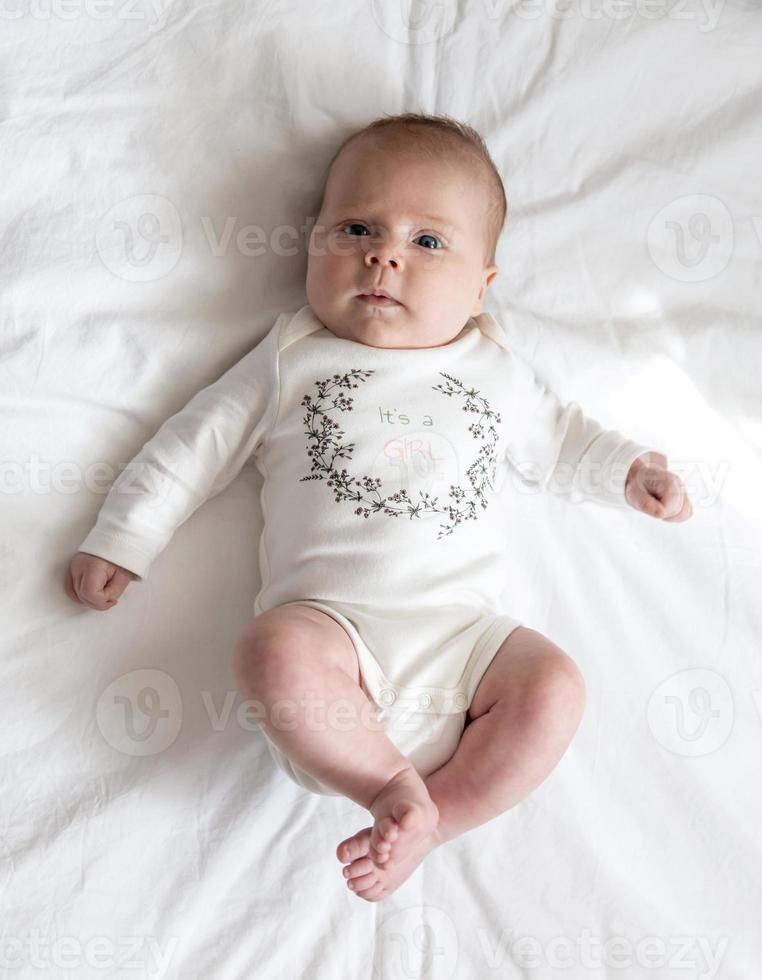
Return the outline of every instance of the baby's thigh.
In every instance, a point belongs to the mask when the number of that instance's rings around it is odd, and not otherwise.
[[[529,693],[533,690],[540,690],[563,701],[584,701],[584,680],[574,660],[551,640],[540,632],[519,625],[503,642],[480,680],[468,711],[467,724],[484,714],[500,699],[518,710],[529,701]]]
[[[268,610],[258,615],[244,628],[235,645],[234,670],[239,681],[252,681],[254,677],[288,663],[321,671],[328,666],[336,666],[356,683],[360,683],[360,672],[357,654],[352,640],[338,621],[329,615],[313,607],[296,603],[288,603]]]

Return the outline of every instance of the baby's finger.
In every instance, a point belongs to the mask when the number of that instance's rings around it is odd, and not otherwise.
[[[632,495],[631,503],[644,513],[655,518],[662,518],[664,514],[664,508],[660,500],[639,486],[634,491]]]
[[[665,518],[665,522],[680,522],[689,519],[693,514],[693,508],[690,500],[686,494],[684,498],[683,505],[679,513],[675,515]]]
[[[71,567],[67,571],[65,578],[64,587],[66,593],[69,598],[78,603],[81,601],[75,591],[72,579]]]
[[[132,573],[120,567],[115,570],[115,572],[104,590],[104,594],[106,598],[116,601],[133,579]]]
[[[659,494],[663,507],[663,514],[665,519],[669,519],[678,515],[683,509],[686,495],[681,483],[675,478],[670,478],[665,481],[659,489]]]
[[[649,495],[646,500],[645,504],[642,509],[646,513],[656,518],[664,519],[665,511],[663,503],[656,498]]]
[[[92,601],[93,597],[78,593],[70,586],[67,590],[67,592],[74,601],[88,608],[94,609],[101,612],[115,603],[109,603],[96,601]]]
[[[83,597],[80,601],[89,608],[99,611],[103,611],[116,605],[117,600],[108,599],[102,594]]]
[[[77,590],[80,598],[85,604],[92,608],[100,611],[110,607],[116,604],[116,600],[111,598],[105,594],[103,586],[103,574],[99,571],[87,571],[82,577]]]

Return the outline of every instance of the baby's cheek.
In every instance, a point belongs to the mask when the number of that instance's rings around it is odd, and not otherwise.
[[[428,304],[439,314],[459,319],[463,309],[469,305],[471,301],[466,285],[460,277],[432,266],[428,271],[424,271],[421,277],[421,286]]]
[[[331,260],[329,256],[316,251],[309,256],[306,282],[308,293],[315,295],[323,295],[333,277]]]

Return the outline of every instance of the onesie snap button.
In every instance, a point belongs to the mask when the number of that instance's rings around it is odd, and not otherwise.
[[[462,709],[466,707],[467,703],[467,698],[465,694],[459,691],[454,698],[454,702],[455,706]]]
[[[427,693],[421,693],[418,698],[419,704],[422,708],[426,708],[430,706],[432,702],[431,696]]]
[[[391,705],[395,701],[396,697],[395,692],[389,689],[385,689],[380,692],[379,698],[382,704],[387,705]]]

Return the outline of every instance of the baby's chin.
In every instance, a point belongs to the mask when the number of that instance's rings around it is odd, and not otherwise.
[[[339,335],[350,335],[362,331],[374,331],[380,333],[395,333],[399,336],[405,333],[414,333],[421,329],[416,317],[403,305],[382,307],[351,301],[345,304],[338,304],[330,309],[314,310],[315,314],[328,329]]]
[[[414,319],[404,324],[390,321],[384,323],[382,318],[365,318],[351,317],[347,320],[336,318],[327,323],[319,317],[329,331],[338,337],[377,348],[414,349],[441,347],[456,339],[463,332],[463,326],[455,326],[431,332],[430,325],[417,324]]]
[[[333,303],[320,303],[318,307],[312,307],[314,313],[327,329],[338,337],[379,347],[406,348],[419,348],[443,346],[457,337],[463,330],[464,323],[445,323],[441,310],[427,317],[403,304],[395,307],[366,304],[352,298],[348,300],[340,299]]]

